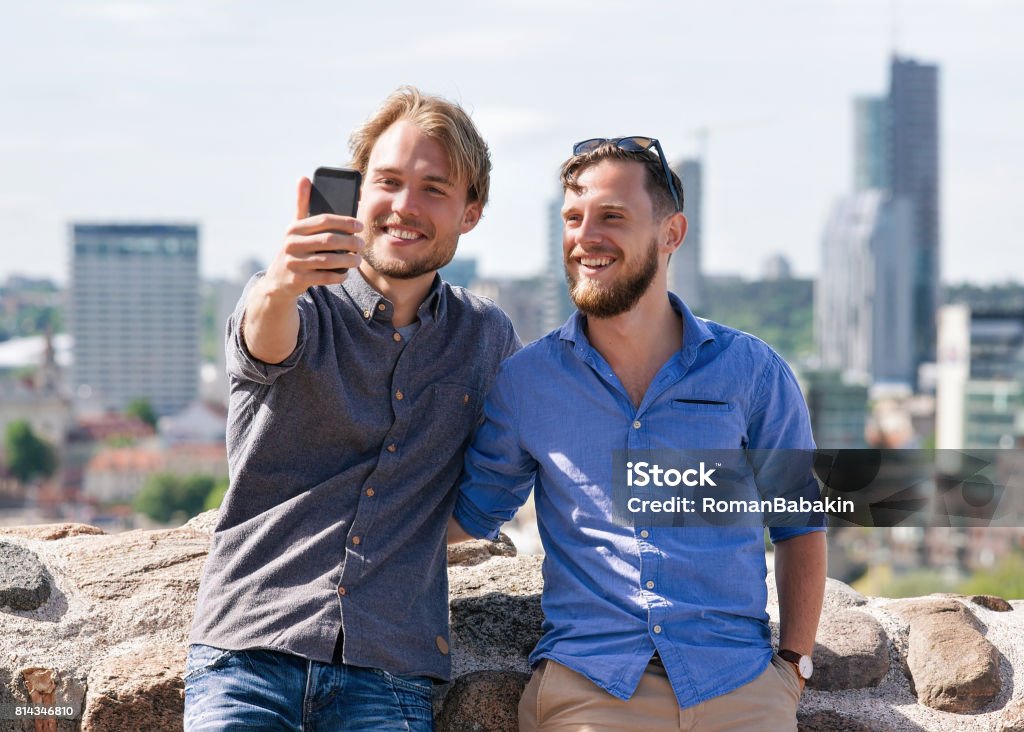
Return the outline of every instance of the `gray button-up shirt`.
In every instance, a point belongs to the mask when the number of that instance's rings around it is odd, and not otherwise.
[[[201,583],[190,641],[228,649],[267,648],[329,663],[340,631],[344,633],[343,661],[350,664],[448,680],[450,673],[445,536],[466,443],[480,418],[483,399],[501,361],[520,346],[510,320],[491,302],[437,279],[418,311],[420,326],[407,341],[392,325],[393,305],[352,270],[343,285],[311,288],[299,299],[300,329],[296,350],[282,364],[268,365],[249,355],[239,331],[250,282],[227,328],[227,361],[231,384],[227,438],[231,485],[224,500]]]

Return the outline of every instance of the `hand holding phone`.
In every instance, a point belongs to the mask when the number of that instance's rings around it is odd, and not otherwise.
[[[357,212],[361,182],[361,175],[359,171],[345,168],[319,167],[314,173],[309,203],[309,216],[324,214],[331,214],[355,218]],[[347,272],[346,268],[327,270],[341,274]],[[340,250],[332,250],[336,253],[344,253]]]
[[[360,234],[364,227],[354,216],[358,202],[359,176],[353,171],[346,171],[338,176],[348,182],[347,186],[331,186],[323,183],[325,176],[318,170],[319,194],[313,197],[313,185],[309,178],[303,176],[297,183],[294,220],[287,229],[283,242],[264,274],[251,288],[246,301],[243,329],[246,346],[254,357],[268,364],[282,363],[294,350],[300,330],[298,299],[312,287],[338,286],[346,279],[347,268],[359,266],[364,242]],[[311,210],[323,214],[310,217]]]
[[[344,281],[348,268],[358,266],[364,243],[360,234],[363,229],[362,223],[354,217],[327,213],[310,217],[310,212],[323,206],[319,200],[313,205],[312,184],[309,178],[303,177],[298,181],[295,218],[286,231],[283,244],[268,267],[260,288],[263,295],[277,301],[294,301],[311,287],[337,285]]]

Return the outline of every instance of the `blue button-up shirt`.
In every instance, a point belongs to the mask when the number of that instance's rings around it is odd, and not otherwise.
[[[655,650],[660,654],[680,706],[687,707],[737,688],[761,675],[772,658],[766,602],[764,537],[762,526],[690,527],[628,525],[612,513],[613,453],[620,451],[814,448],[806,406],[794,376],[782,359],[763,342],[742,332],[695,317],[677,297],[668,296],[683,322],[683,346],[657,373],[637,409],[606,360],[591,346],[584,332],[585,318],[577,313],[565,325],[506,360],[484,405],[485,418],[468,451],[454,516],[469,534],[492,537],[523,503],[534,486],[539,531],[545,548],[544,635],[530,657],[532,665],[547,657],[582,674],[619,699],[628,699],[634,692]],[[773,542],[815,529],[783,527],[769,529]],[[808,485],[794,486],[795,495],[806,495]]]

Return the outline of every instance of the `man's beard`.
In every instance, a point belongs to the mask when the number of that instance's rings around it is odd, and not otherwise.
[[[658,267],[657,241],[653,239],[644,257],[632,271],[626,271],[608,285],[574,275],[570,269],[570,261],[566,261],[566,279],[568,283],[570,297],[578,310],[584,314],[598,318],[609,318],[630,311],[648,289],[656,276]]]
[[[383,234],[382,227],[397,222],[384,220],[373,224],[361,256],[374,270],[383,275],[397,279],[412,279],[437,270],[448,264],[453,258],[456,252],[458,235],[435,239],[431,242],[426,242],[413,245],[419,247],[425,245],[430,248],[414,259],[401,259],[397,257],[381,256],[376,249],[376,239]],[[432,237],[437,234],[428,232]],[[424,227],[414,226],[422,230]]]

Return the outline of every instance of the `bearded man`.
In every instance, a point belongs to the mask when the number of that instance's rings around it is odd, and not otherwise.
[[[505,361],[484,406],[485,419],[469,448],[448,541],[494,536],[534,489],[539,531],[544,545],[544,634],[530,657],[535,671],[519,705],[520,730],[796,730],[796,707],[807,676],[824,591],[825,545],[819,522],[772,527],[781,618],[779,652],[773,650],[767,614],[763,525],[674,526],[647,515],[626,523],[617,509],[614,468],[653,450],[813,451],[807,408],[790,369],[774,351],[753,336],[697,317],[667,287],[668,260],[685,238],[681,183],[668,166],[659,142],[646,136],[581,141],[562,167],[565,268],[571,296],[578,309],[565,325]],[[809,470],[790,485],[768,485],[770,472],[752,472],[743,487],[753,492],[804,493],[818,490]]]

